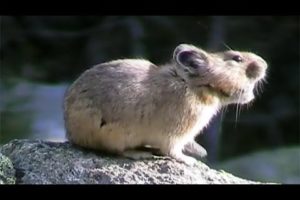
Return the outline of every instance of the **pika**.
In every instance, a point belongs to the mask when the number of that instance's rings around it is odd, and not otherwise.
[[[67,90],[64,97],[64,117],[67,137],[69,141],[83,147],[115,153],[126,156],[131,155],[135,148],[148,145],[159,150],[161,154],[192,166],[199,158],[206,156],[206,150],[193,140],[209,122],[212,117],[224,106],[231,104],[245,104],[255,99],[254,90],[257,84],[266,77],[267,64],[265,60],[254,53],[229,50],[221,52],[210,53],[193,45],[185,44],[176,45],[169,63],[159,66],[142,59],[125,59],[115,60],[94,66],[81,74],[70,86]]]

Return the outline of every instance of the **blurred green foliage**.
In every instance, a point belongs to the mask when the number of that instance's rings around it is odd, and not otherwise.
[[[233,174],[242,178],[259,181],[272,183],[293,184],[300,184],[300,166],[299,168],[300,160],[300,146],[291,146],[287,148],[279,148],[275,150],[269,151],[262,151],[258,153],[254,153],[243,156],[221,163],[214,167],[227,171],[231,171]]]
[[[31,96],[26,94],[12,94],[15,89],[16,84],[19,80],[9,80],[3,79],[5,80],[1,80],[0,89],[0,98],[1,96],[0,103],[0,145],[8,142],[12,139],[20,138],[27,139],[31,132],[30,128],[32,123],[32,111],[23,107],[19,105],[24,105],[31,100]],[[15,98],[10,98],[12,96]]]

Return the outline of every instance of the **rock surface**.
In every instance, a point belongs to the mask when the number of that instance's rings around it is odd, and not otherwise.
[[[0,184],[14,184],[15,182],[15,169],[14,171],[13,165],[10,159],[2,154],[0,152]]]
[[[67,142],[61,143],[37,140],[14,140],[0,147],[0,163],[0,180],[2,184],[13,183],[15,178],[15,184],[256,184],[259,183],[242,179],[234,176],[223,171],[218,171],[211,169],[206,165],[200,162],[195,166],[190,167],[169,158],[163,157],[136,161],[124,158],[87,150],[74,146]],[[9,160],[13,163],[13,169],[10,164]]]

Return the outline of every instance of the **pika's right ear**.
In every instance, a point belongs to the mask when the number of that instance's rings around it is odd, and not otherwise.
[[[192,73],[197,73],[201,68],[206,67],[208,66],[208,62],[207,55],[203,52],[201,51],[197,48],[193,46],[185,44],[180,44],[182,45],[177,46],[173,54],[173,58],[176,62],[178,64]]]

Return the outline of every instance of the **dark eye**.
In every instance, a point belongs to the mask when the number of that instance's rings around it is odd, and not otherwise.
[[[241,56],[237,55],[236,55],[232,57],[232,61],[233,60],[237,62],[242,62],[243,60]]]

